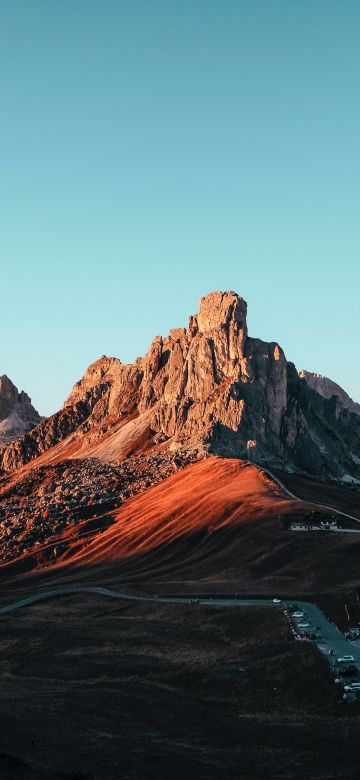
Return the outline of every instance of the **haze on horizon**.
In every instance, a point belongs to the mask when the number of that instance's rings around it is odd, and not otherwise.
[[[0,7],[1,167],[0,185],[1,321],[2,344],[0,370],[29,394],[41,415],[57,410],[88,365],[104,353],[128,362],[145,353],[154,335],[187,323],[189,314],[197,312],[199,298],[214,289],[233,289],[248,301],[249,335],[279,342],[295,366],[327,375],[360,401],[360,370],[357,358],[360,320],[359,294],[360,110],[358,77],[360,62],[360,6],[355,0],[294,4],[285,0],[240,2],[167,2],[81,0],[77,3],[9,0]]]

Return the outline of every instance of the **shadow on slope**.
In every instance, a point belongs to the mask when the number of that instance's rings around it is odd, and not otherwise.
[[[299,534],[285,530],[282,523],[314,510],[313,506],[284,498],[279,488],[256,468],[244,462],[211,457],[176,474],[159,485],[125,502],[123,506],[112,513],[113,525],[92,537],[70,539],[60,561],[46,560],[46,551],[52,552],[51,543],[42,550],[42,564],[33,556],[26,556],[0,569],[3,581],[17,577],[16,588],[51,587],[63,585],[101,585],[130,592],[177,593],[228,593],[293,596],[354,590],[359,584],[360,535],[313,533]]]

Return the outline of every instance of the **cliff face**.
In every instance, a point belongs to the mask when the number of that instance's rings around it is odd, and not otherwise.
[[[189,447],[286,466],[296,467],[313,473],[360,476],[360,418],[330,399],[324,399],[299,377],[294,366],[288,363],[280,346],[249,337],[247,331],[245,301],[233,292],[215,292],[201,299],[198,314],[190,318],[188,327],[171,330],[166,339],[159,336],[154,339],[146,356],[129,365],[123,365],[118,359],[103,357],[89,368],[82,380],[75,385],[62,410],[14,444],[0,451],[0,462],[4,470],[11,471],[62,442],[64,452],[68,441],[72,451],[87,447],[86,453],[104,457],[120,457],[124,441],[146,436],[147,446]]]
[[[305,370],[301,370],[299,373],[300,378],[305,379],[309,386],[323,397],[329,399],[335,396],[339,399],[343,407],[353,413],[360,414],[360,404],[353,401],[347,393],[336,383],[329,378],[316,373],[309,372]]]
[[[0,444],[5,444],[14,440],[20,437],[35,426],[41,421],[41,417],[31,404],[31,400],[27,394],[23,391],[20,392],[6,375],[0,376]]]
[[[142,411],[153,407],[153,426],[168,437],[176,437],[183,440],[200,435],[214,448],[225,453],[251,452],[268,441],[276,447],[286,407],[286,359],[278,344],[270,344],[247,337],[246,303],[234,293],[224,293],[214,293],[202,299],[198,315],[190,318],[189,329],[171,331],[165,340],[155,339],[144,361],[144,379],[139,407]]]

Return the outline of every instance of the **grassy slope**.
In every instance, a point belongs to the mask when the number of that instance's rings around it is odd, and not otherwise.
[[[337,703],[338,692],[324,663],[311,645],[294,642],[281,613],[262,609],[226,609],[185,606],[119,604],[85,596],[44,604],[2,618],[0,657],[2,701],[0,720],[0,753],[16,756],[50,778],[53,772],[82,772],[96,780],[164,778],[217,780],[221,777],[242,778],[355,778],[359,759],[357,712]]]

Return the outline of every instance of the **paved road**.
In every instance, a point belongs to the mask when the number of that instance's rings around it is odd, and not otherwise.
[[[138,596],[114,591],[110,589],[101,587],[79,587],[60,588],[38,593],[13,602],[0,608],[0,615],[12,612],[18,609],[41,601],[64,596],[86,593],[101,595],[109,598],[143,602],[185,604],[195,603],[201,606],[219,606],[228,607],[255,606],[266,606],[287,611],[291,622],[295,630],[296,635],[306,639],[309,633],[316,634],[314,643],[323,654],[332,669],[337,668],[336,659],[345,655],[353,656],[358,670],[357,677],[360,672],[360,648],[358,644],[348,642],[335,625],[329,621],[321,610],[314,604],[310,602],[287,600],[276,603],[271,599],[265,599],[227,598],[204,596],[194,599],[183,597]],[[306,503],[311,503],[315,505],[314,501],[307,502],[294,495],[270,470],[262,468],[292,499]],[[299,621],[292,616],[295,607],[305,615],[303,622],[310,622],[309,628],[298,628]],[[339,515],[347,517],[360,523],[358,518],[322,504],[317,505]]]
[[[289,530],[295,533],[308,533],[309,530],[314,533],[324,533],[329,534],[327,533],[333,534],[337,533],[342,534],[346,533],[351,534],[360,534],[360,529],[346,528],[333,528],[327,529],[321,528],[317,526],[311,526],[310,524],[309,529],[307,526],[302,528],[294,528],[290,526]]]
[[[360,670],[360,647],[346,640],[337,627],[329,621],[322,611],[314,604],[310,602],[290,600],[275,602],[271,599],[237,598],[227,598],[203,596],[195,598],[183,597],[137,596],[101,587],[75,587],[75,586],[50,590],[25,597],[0,608],[0,615],[12,612],[20,608],[45,600],[71,595],[90,593],[114,599],[157,603],[190,604],[195,603],[200,606],[210,607],[215,606],[229,607],[256,606],[270,607],[287,611],[297,634],[305,638],[309,632],[313,633],[317,629],[318,638],[313,642],[324,655],[332,668],[335,659],[344,655],[353,655]],[[299,622],[291,616],[291,611],[295,608],[302,611],[310,624],[310,628],[297,628]]]
[[[320,508],[325,509],[333,513],[350,519],[360,524],[360,520],[359,518],[349,514],[330,506],[319,503],[313,500],[305,500],[300,498],[291,492],[278,477],[273,474],[269,469],[262,467],[257,467],[262,471],[272,478],[284,491],[288,495],[295,500],[303,503],[312,504]]]

